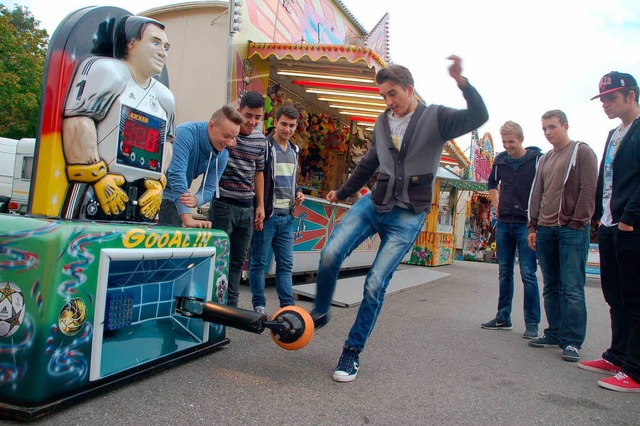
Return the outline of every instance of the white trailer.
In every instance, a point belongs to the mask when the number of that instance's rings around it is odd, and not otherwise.
[[[27,211],[33,166],[35,142],[35,138],[25,138],[18,140],[6,138],[0,138],[0,200],[4,205],[8,205],[8,211],[14,213],[25,214]]]

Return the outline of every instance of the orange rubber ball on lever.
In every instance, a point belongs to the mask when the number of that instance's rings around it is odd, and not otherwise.
[[[310,314],[302,308],[297,306],[286,306],[278,310],[272,317],[272,321],[280,321],[285,323],[289,332],[287,335],[280,335],[271,330],[271,336],[278,346],[288,350],[297,350],[303,348],[311,341],[315,329],[313,320]]]

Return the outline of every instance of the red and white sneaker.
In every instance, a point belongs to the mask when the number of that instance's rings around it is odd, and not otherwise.
[[[616,391],[623,392],[640,392],[640,383],[631,378],[624,373],[620,372],[614,376],[606,379],[602,379],[598,381],[598,385],[604,388]]]
[[[609,374],[615,374],[620,372],[621,368],[602,358],[588,361],[582,361],[577,364],[579,368],[591,371]]]

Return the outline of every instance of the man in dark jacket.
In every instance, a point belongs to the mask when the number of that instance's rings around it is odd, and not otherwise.
[[[604,388],[624,392],[640,392],[640,262],[640,164],[640,120],[639,89],[636,81],[630,74],[611,72],[602,77],[599,86],[599,94],[592,99],[600,98],[604,111],[610,119],[619,118],[622,123],[609,133],[599,171],[596,195],[596,210],[593,218],[599,222],[598,234],[601,282],[604,297],[610,308],[612,335],[612,344],[599,359],[579,363],[579,368],[613,375],[597,383]]]
[[[525,331],[522,338],[536,339],[540,320],[540,298],[536,273],[537,261],[535,252],[528,247],[527,209],[529,195],[536,170],[537,161],[542,151],[536,147],[522,147],[524,136],[520,125],[512,121],[506,121],[500,130],[505,151],[496,156],[488,182],[490,197],[498,217],[496,236],[497,254],[499,266],[499,292],[498,311],[495,318],[481,325],[483,329],[500,330],[508,330],[512,329],[511,313],[514,290],[514,266],[516,250],[518,255],[521,278],[524,285],[524,309]]]
[[[375,324],[383,303],[386,289],[395,270],[421,231],[425,217],[431,206],[433,181],[438,169],[443,147],[446,141],[476,129],[488,119],[487,109],[480,95],[461,74],[461,58],[451,55],[453,63],[449,69],[450,75],[456,82],[467,102],[468,110],[455,110],[437,105],[426,105],[417,99],[412,75],[407,68],[397,65],[382,69],[376,74],[376,84],[388,107],[377,119],[370,149],[360,161],[349,180],[339,190],[329,192],[325,198],[330,202],[344,200],[362,188],[378,169],[379,173],[373,191],[356,202],[333,231],[321,254],[317,279],[317,296],[313,317],[317,327],[327,322],[327,315],[341,263],[367,237],[379,232],[382,242],[364,284],[364,296],[354,324],[344,345],[342,355],[333,376],[335,381],[348,382],[355,379],[360,365],[359,356]]]

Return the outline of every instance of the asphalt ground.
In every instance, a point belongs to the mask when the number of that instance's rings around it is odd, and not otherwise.
[[[494,317],[497,303],[497,265],[477,262],[458,261],[453,265],[436,268],[450,276],[388,296],[375,328],[361,357],[361,368],[356,380],[350,383],[338,383],[331,380],[343,343],[357,313],[357,307],[332,309],[331,323],[318,331],[308,346],[293,353],[275,345],[267,333],[260,335],[228,329],[230,344],[207,355],[110,391],[49,415],[32,423],[47,425],[472,425],[640,425],[640,393],[624,394],[599,388],[596,381],[606,375],[580,370],[575,363],[562,361],[560,348],[532,349],[521,336],[524,329],[522,314],[522,286],[517,273],[511,331],[481,330],[480,324]],[[587,337],[581,353],[583,360],[599,357],[610,340],[608,309],[601,292],[598,279],[589,278],[586,287],[588,314]],[[250,307],[249,287],[241,286],[240,307]],[[275,287],[269,286],[267,292],[270,313],[277,305]],[[307,309],[312,304],[307,299],[297,303]],[[543,314],[541,329],[547,324]]]

